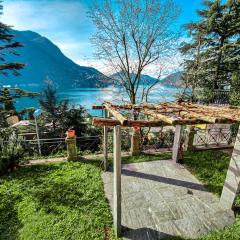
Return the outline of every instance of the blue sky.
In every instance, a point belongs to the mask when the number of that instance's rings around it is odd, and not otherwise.
[[[95,30],[94,26],[88,18],[85,12],[88,10],[88,6],[91,2],[91,0],[4,0],[4,13],[2,17],[3,22],[13,26],[18,30],[30,30],[35,31],[48,38],[60,47],[63,53],[74,61],[82,65],[90,65],[102,70],[99,62],[93,59],[93,50],[91,45],[89,39]],[[197,19],[196,10],[201,7],[201,0],[175,0],[182,9],[182,12],[179,18],[178,23],[179,26],[190,21],[193,21]]]

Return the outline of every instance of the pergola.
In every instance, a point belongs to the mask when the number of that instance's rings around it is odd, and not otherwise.
[[[168,102],[156,104],[148,104],[134,105],[130,104],[120,105],[114,105],[109,102],[105,102],[100,106],[93,106],[93,109],[102,109],[105,113],[105,117],[101,118],[97,117],[93,118],[93,126],[104,126],[104,168],[107,169],[107,141],[108,127],[114,127],[114,157],[113,166],[114,170],[113,174],[114,178],[113,191],[113,210],[114,226],[116,235],[120,237],[121,229],[121,127],[133,127],[136,129],[143,127],[152,127],[175,126],[175,133],[172,154],[172,160],[177,163],[178,163],[180,152],[180,144],[182,128],[183,125],[208,124],[214,124],[221,123],[223,124],[240,123],[240,108],[236,107],[223,107],[209,106],[187,103],[183,102],[177,103]],[[233,152],[220,200],[221,207],[225,209],[231,209],[234,203],[234,201],[240,189],[240,127],[237,134]]]

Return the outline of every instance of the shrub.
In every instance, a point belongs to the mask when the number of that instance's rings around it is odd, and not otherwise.
[[[0,138],[1,139],[0,144],[0,174],[4,174],[5,173],[9,170],[13,170],[14,167],[17,166],[23,157],[23,153],[24,153],[20,140],[16,132],[8,128],[4,129],[0,129]]]

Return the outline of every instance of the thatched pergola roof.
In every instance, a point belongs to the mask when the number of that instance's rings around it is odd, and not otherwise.
[[[105,118],[101,118],[97,117],[93,118],[93,124],[97,126],[113,126],[120,125],[124,127],[153,127],[171,125],[187,125],[200,124],[229,123],[235,123],[240,122],[240,107],[224,107],[208,106],[196,104],[186,103],[184,102],[180,103],[176,103],[168,102],[156,104],[149,104],[133,105],[129,104],[123,105],[114,105],[109,102],[105,102],[100,106],[93,106],[93,109],[103,109],[107,110],[111,117]],[[133,115],[138,115],[138,120],[134,120]]]

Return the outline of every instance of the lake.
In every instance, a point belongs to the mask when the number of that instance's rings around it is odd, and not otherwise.
[[[107,101],[114,102],[112,103],[126,102],[127,98],[126,94],[122,93],[119,88],[111,87],[106,88],[80,88],[68,89],[64,91],[59,91],[57,95],[58,95],[59,99],[68,99],[71,104],[84,106],[91,115],[96,116],[100,116],[102,111],[96,110],[92,110],[92,105],[101,105],[102,102]],[[165,101],[173,101],[175,98],[175,94],[179,93],[180,89],[166,87],[164,86],[156,86],[152,91],[149,97],[149,102],[153,103]],[[18,110],[23,108],[30,107],[36,107],[34,108],[40,107],[37,98],[32,99],[28,98],[20,98],[22,99],[17,99],[16,106]],[[32,88],[28,91],[36,91],[36,89]]]

